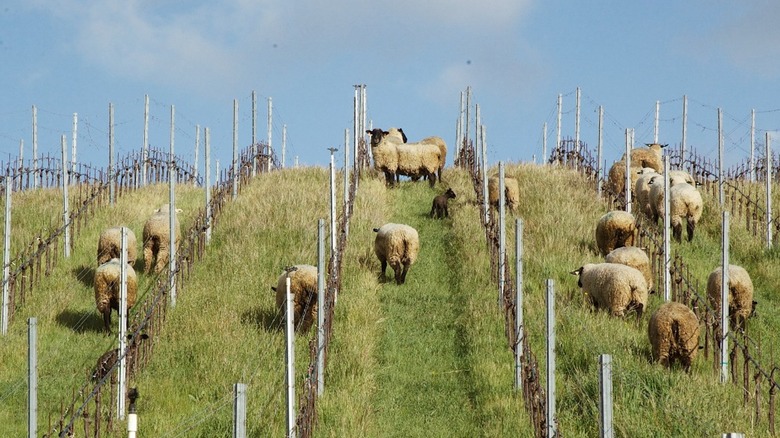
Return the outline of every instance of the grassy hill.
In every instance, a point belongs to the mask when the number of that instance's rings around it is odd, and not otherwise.
[[[406,181],[391,191],[370,175],[361,180],[352,219],[326,377],[325,392],[318,402],[317,436],[534,436],[521,398],[513,392],[513,359],[504,334],[504,318],[497,304],[497,287],[490,279],[489,257],[471,182],[464,170],[446,169],[444,179],[459,196],[450,201],[451,219],[428,219],[432,197],[444,190]],[[328,170],[321,168],[290,169],[259,176],[223,209],[205,257],[195,267],[155,342],[153,359],[132,385],[139,387],[140,431],[146,436],[229,437],[232,425],[232,384],[246,382],[249,436],[283,436],[285,425],[284,388],[284,342],[271,288],[285,265],[300,263],[316,264],[317,218],[328,218]],[[690,375],[651,363],[646,331],[649,315],[662,301],[652,295],[648,311],[641,321],[617,319],[589,310],[570,271],[585,263],[599,260],[594,241],[595,222],[606,210],[587,180],[567,169],[517,164],[507,166],[507,174],[519,178],[521,200],[516,216],[524,219],[525,318],[533,350],[544,365],[544,280],[553,278],[556,290],[558,419],[563,435],[589,437],[598,435],[598,354],[612,354],[615,428],[617,437],[712,436],[735,430],[751,436],[768,436],[767,419],[753,420],[751,406],[743,407],[741,390],[734,384],[720,385],[710,359],[699,356]],[[102,228],[123,220],[140,237],[142,223],[155,204],[167,202],[167,186],[155,186],[122,197],[115,207],[101,209],[76,240],[73,256],[61,264],[20,310],[0,348],[0,436],[21,436],[26,429],[26,317],[39,318],[39,432],[82,382],[98,357],[116,342],[102,333],[91,286],[97,236]],[[764,360],[771,363],[773,345],[778,345],[777,251],[768,251],[741,227],[733,224],[731,257],[753,274],[760,314],[749,322],[750,334],[763,340]],[[373,252],[374,228],[388,222],[405,222],[420,230],[421,252],[404,285],[378,279],[379,264]],[[673,244],[702,282],[719,261],[720,221],[713,198],[706,194],[704,217],[693,243]],[[202,202],[202,190],[181,185],[178,206],[184,209],[182,226],[186,228]],[[308,335],[297,336],[296,371],[300,383],[308,361]],[[31,206],[48,202],[14,203],[20,217],[42,215]],[[510,222],[507,248],[513,258],[514,229]],[[153,281],[141,274],[142,285]]]

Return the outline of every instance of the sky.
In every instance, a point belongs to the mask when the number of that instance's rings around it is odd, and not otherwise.
[[[228,166],[232,156],[234,101],[238,104],[237,135],[240,150],[252,143],[252,92],[257,96],[256,140],[267,141],[268,99],[272,100],[272,145],[281,159],[282,129],[286,126],[285,165],[328,165],[331,147],[339,148],[336,160],[343,160],[345,130],[352,129],[354,84],[366,84],[367,117],[372,127],[402,127],[411,141],[437,134],[449,145],[448,166],[452,161],[462,92],[469,86],[485,127],[488,163],[542,160],[546,122],[548,156],[557,136],[557,99],[561,96],[561,137],[576,136],[576,90],[580,89],[579,138],[595,150],[598,137],[598,107],[604,108],[604,160],[611,164],[625,150],[625,129],[634,129],[635,144],[654,142],[658,102],[658,142],[674,145],[681,143],[683,95],[688,97],[687,145],[706,156],[717,159],[719,108],[721,112],[727,166],[745,160],[750,154],[751,111],[755,111],[756,145],[780,128],[780,1],[656,1],[652,2],[529,0],[377,0],[373,1],[335,0],[324,2],[292,0],[175,1],[169,0],[5,0],[0,10],[0,161],[15,160],[22,148],[25,159],[32,156],[32,106],[37,108],[38,154],[61,156],[61,135],[66,135],[70,154],[74,112],[78,114],[77,160],[100,167],[108,164],[109,104],[113,105],[115,150],[118,158],[142,148],[144,96],[150,97],[149,144],[169,151],[172,107],[175,153],[193,162],[198,129],[210,128],[212,159]],[[203,162],[201,133],[200,167]]]

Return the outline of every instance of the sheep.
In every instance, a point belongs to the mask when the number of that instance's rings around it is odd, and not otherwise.
[[[121,272],[120,262],[118,258],[114,258],[100,265],[95,271],[94,284],[95,299],[97,310],[103,317],[105,331],[110,333],[111,315],[112,309],[119,311]],[[137,292],[137,277],[135,271],[131,265],[127,265],[126,269],[127,311],[135,304]]]
[[[123,228],[118,226],[105,229],[100,233],[97,251],[97,262],[98,266],[108,261],[113,258],[120,258],[121,244],[121,229]],[[127,228],[127,263],[134,266],[137,256],[137,244],[136,237],[131,229]]]
[[[293,322],[297,332],[307,332],[317,318],[318,306],[318,273],[317,268],[311,265],[300,264],[293,266],[294,270],[289,273],[290,281],[290,289],[293,295],[294,301]],[[276,286],[270,288],[276,293],[276,306],[280,311],[284,311],[284,306],[286,302],[286,282],[287,272],[283,272],[278,278]]]
[[[411,265],[415,262],[419,252],[420,247],[419,236],[417,230],[410,226],[403,224],[388,223],[372,230],[377,233],[374,243],[374,251],[381,264],[380,280],[384,280],[386,267],[389,263],[395,274],[395,280],[398,285],[405,283],[406,276]]]
[[[754,290],[752,281],[749,274],[743,267],[730,264],[728,270],[729,284],[728,299],[730,324],[737,329],[744,330],[746,321],[755,311],[756,301],[753,300]],[[718,266],[709,275],[707,283],[707,292],[710,303],[715,308],[716,316],[720,314],[722,267]]]
[[[662,152],[661,149],[668,146],[667,144],[652,143],[648,143],[646,148],[635,148],[631,150],[631,165],[643,168],[647,167],[652,168],[660,174],[663,170]],[[625,154],[622,155],[621,161],[625,162]]]
[[[386,184],[392,187],[395,183],[396,175],[406,175],[415,179],[432,175],[429,181],[431,188],[436,184],[435,175],[441,160],[441,149],[435,143],[403,143],[404,133],[396,128],[392,128],[388,131],[376,128],[365,132],[371,135],[371,145],[375,169],[384,173]]]
[[[622,264],[610,263],[589,263],[569,273],[579,276],[578,285],[589,298],[596,309],[603,308],[607,309],[612,316],[621,317],[632,311],[636,311],[637,320],[641,319],[642,313],[647,304],[648,294],[647,284],[641,272],[634,268]]]
[[[392,128],[388,131],[384,131],[378,127],[371,130],[365,130],[371,137],[371,150],[374,160],[374,168],[384,174],[386,185],[391,187],[395,185],[395,180],[398,169],[398,156],[395,145],[402,143],[405,136],[402,132]]]
[[[677,242],[681,242],[682,238],[682,219],[686,218],[687,237],[689,242],[692,241],[696,225],[701,217],[703,209],[703,201],[700,193],[695,187],[687,183],[683,182],[671,186],[669,190],[669,203],[670,209],[669,214],[673,237]],[[655,208],[657,217],[662,217],[665,213],[664,198],[661,190],[661,194],[657,195]],[[656,186],[654,182],[651,191],[655,190]]]
[[[445,218],[449,217],[448,208],[448,203],[449,199],[456,198],[456,195],[452,188],[448,188],[444,194],[436,196],[433,200],[430,215],[431,218]]]
[[[608,176],[605,185],[606,190],[616,196],[622,196],[625,192],[625,168],[626,170],[625,159],[614,163],[608,172]],[[631,165],[630,170],[632,186],[636,184],[637,176],[642,167]]]
[[[517,178],[505,176],[504,180],[505,192],[505,205],[513,212],[515,211],[519,203],[519,186]],[[499,180],[498,176],[493,176],[488,179],[488,196],[489,204],[498,209],[499,204]]]
[[[650,260],[644,249],[632,246],[624,246],[613,250],[605,256],[605,262],[610,263],[620,263],[634,268],[640,271],[643,275],[645,279],[649,293],[653,293],[653,278]]]
[[[653,175],[650,179],[648,183],[650,190],[649,195],[650,217],[657,225],[659,217],[663,217],[664,205],[664,175]],[[669,171],[669,178],[670,190],[677,185],[686,183],[695,188],[693,180],[687,172],[681,171]]]
[[[690,372],[690,367],[698,352],[700,327],[699,321],[695,313],[684,304],[677,302],[668,302],[663,304],[652,314],[648,326],[648,336],[652,349],[652,358],[664,366],[671,367],[674,361],[678,360],[686,372]]]
[[[652,212],[650,204],[650,186],[649,184],[652,177],[659,175],[654,169],[648,167],[640,169],[637,173],[639,175],[635,183],[634,189],[635,201],[637,206],[637,210],[644,214],[649,218],[652,218]]]
[[[145,273],[160,273],[169,261],[170,249],[171,245],[170,241],[170,204],[165,204],[154,212],[152,216],[145,222],[143,230],[143,246],[145,265]],[[174,216],[174,233],[175,238],[174,247],[178,247],[180,241],[181,235],[180,227],[177,213]],[[176,209],[176,213],[182,212],[182,209]]]
[[[436,145],[439,149],[440,153],[439,157],[440,159],[438,169],[437,171],[438,175],[438,181],[441,182],[443,169],[446,163],[447,147],[445,141],[441,137],[435,136],[427,137],[420,141],[420,143],[431,143]]]
[[[636,224],[634,216],[630,213],[619,210],[615,210],[606,213],[598,220],[595,231],[596,244],[602,256],[605,256],[613,250],[625,246],[632,246],[634,242],[634,236],[636,228]]]

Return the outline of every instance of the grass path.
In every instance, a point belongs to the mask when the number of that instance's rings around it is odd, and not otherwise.
[[[417,262],[411,267],[406,284],[399,286],[390,280],[382,285],[379,294],[382,321],[376,354],[379,367],[377,374],[377,389],[372,404],[377,408],[377,423],[384,436],[439,436],[455,432],[461,436],[477,436],[469,368],[464,350],[463,328],[460,322],[464,302],[457,272],[457,264],[448,259],[452,232],[451,221],[432,221],[420,207],[430,203],[431,191],[421,184],[410,184],[393,191],[388,200],[392,211],[390,221],[409,224],[417,229],[420,235],[421,249]],[[392,270],[388,269],[388,279]]]

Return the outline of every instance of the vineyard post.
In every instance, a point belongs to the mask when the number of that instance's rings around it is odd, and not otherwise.
[[[294,320],[294,298],[291,289],[290,273],[296,269],[295,267],[286,267],[286,301],[285,323],[286,345],[286,380],[287,392],[286,396],[287,406],[287,430],[286,437],[293,438],[296,436],[295,431],[296,418],[295,399],[295,388],[294,384],[295,376],[295,365],[294,361],[295,357],[294,351],[295,345]]]
[[[556,394],[555,389],[555,324],[554,301],[554,283],[553,279],[547,279],[547,293],[546,297],[547,303],[547,379],[547,402],[546,411],[547,437],[554,437],[557,435],[555,421]]]
[[[174,135],[175,107],[171,104],[171,119],[170,146],[169,179],[169,282],[171,306],[175,308],[176,300],[176,284],[175,280],[177,247],[175,243],[176,220],[175,195],[175,186],[177,178],[175,162],[174,147]]]
[[[470,120],[471,93],[471,86],[467,86],[466,91],[465,117],[465,124],[463,125],[465,129],[464,136],[464,146],[468,146],[468,142],[470,134],[469,132]]]
[[[143,133],[142,156],[142,186],[146,186],[147,182],[148,156],[148,136],[149,114],[149,98],[148,94],[145,94],[144,99],[144,124]]]
[[[205,240],[207,245],[210,241],[211,237],[211,221],[212,217],[211,200],[211,183],[210,178],[211,174],[210,170],[210,132],[207,126],[204,130],[204,165],[205,177],[204,181],[205,203],[205,210],[206,214],[205,223]]]
[[[505,190],[505,174],[504,163],[499,161],[499,226],[499,258],[498,269],[499,273],[498,280],[498,301],[499,309],[503,309],[503,292],[505,280],[505,264],[506,256],[505,241],[506,237],[505,224],[505,209],[506,205]]]
[[[256,93],[254,89],[251,95],[251,121],[252,161],[252,168],[251,175],[253,179],[256,175],[257,161],[257,138],[256,133],[257,129],[257,106]]]
[[[600,368],[600,372],[599,376],[600,384],[600,438],[611,438],[614,436],[613,423],[612,388],[612,357],[608,354],[602,354],[599,356]]]
[[[9,176],[4,177],[5,187],[5,213],[4,234],[3,279],[2,302],[2,315],[1,327],[3,336],[7,335],[9,312],[9,296],[10,292],[9,288],[10,276],[10,252],[11,212],[11,195],[12,187]]]
[[[474,136],[474,141],[475,149],[477,152],[477,159],[479,160],[486,159],[484,145],[480,143],[481,137],[480,131],[481,127],[480,122],[480,108],[479,104],[475,104],[475,113]]]
[[[719,208],[723,211],[725,198],[723,174],[724,160],[724,141],[723,136],[722,115],[722,111],[719,107],[717,112],[718,118],[718,172]]]
[[[658,144],[659,138],[659,128],[660,106],[660,101],[656,101],[655,117],[654,124],[654,143]]]
[[[667,302],[671,300],[671,275],[670,271],[671,265],[670,227],[670,216],[669,187],[670,183],[669,178],[670,163],[668,154],[663,156],[664,174],[664,209],[663,224],[664,228],[663,235],[663,253],[664,261],[663,265],[664,295],[664,301]]]
[[[71,159],[71,172],[75,175],[77,168],[77,134],[78,118],[78,114],[74,112],[73,115],[72,140]]]
[[[523,222],[521,218],[516,218],[515,222],[516,260],[516,284],[515,307],[515,344],[514,348],[515,358],[515,391],[519,392],[523,390],[522,377],[523,345],[523,253],[523,245],[522,241],[523,229]]]
[[[488,190],[487,163],[486,154],[483,150],[481,164],[481,169],[483,196],[484,222],[486,225],[490,219],[490,213],[488,201]]]
[[[626,137],[625,168],[625,185],[624,189],[625,197],[625,211],[631,214],[631,190],[632,192],[631,183],[631,145],[630,128],[627,128],[625,132]]]
[[[233,438],[246,438],[246,384],[240,383],[234,383],[234,398],[233,421]]]
[[[114,110],[113,103],[109,103],[109,125],[108,130],[109,162],[108,166],[109,186],[109,205],[113,206],[115,202],[116,187],[114,155],[114,133],[113,129],[114,125]]]
[[[32,137],[33,167],[33,187],[38,189],[39,185],[39,173],[37,167],[38,134],[37,115],[37,108],[34,104],[32,107],[32,120],[33,128]],[[22,158],[22,154],[20,152],[20,162]],[[20,185],[23,183],[20,177]],[[40,174],[42,180],[42,171]],[[22,163],[20,163],[21,168]]]
[[[455,157],[459,157],[462,143],[463,131],[464,104],[465,100],[464,93],[462,90],[460,93],[460,97],[459,114],[456,125],[456,140]]]
[[[683,96],[682,121],[682,127],[681,150],[681,170],[687,170],[685,164],[685,149],[687,138],[687,95]]]
[[[363,139],[365,144],[365,138],[364,140],[367,114],[367,88],[366,84],[362,84],[360,96],[361,96],[360,103],[360,128],[358,131],[359,138]],[[371,152],[370,147],[366,152],[366,158],[370,160]],[[356,185],[357,188],[357,182]]]
[[[547,122],[544,122],[542,132],[543,145],[542,158],[542,164],[545,164],[547,161],[547,130],[548,132]]]
[[[68,181],[67,158],[67,140],[64,134],[61,137],[62,158],[61,163],[63,198],[63,212],[64,234],[64,254],[65,258],[69,258],[71,245],[69,210],[68,195]]]
[[[127,361],[126,354],[127,348],[126,341],[127,321],[128,317],[127,312],[127,276],[128,272],[127,253],[127,227],[120,227],[120,268],[119,299],[118,312],[119,316],[118,339],[119,343],[118,354],[119,363],[118,374],[117,407],[117,418],[122,421],[125,416],[125,402],[126,396],[125,392],[127,377]]]
[[[200,142],[200,126],[196,124],[195,143],[194,153],[193,178],[193,186],[197,186],[198,172],[198,162]]]
[[[280,166],[283,170],[285,168],[286,154],[287,132],[287,125],[283,123],[282,128],[282,138],[281,157],[281,161]],[[348,149],[349,145],[348,143],[344,146]]]
[[[581,91],[580,87],[576,87],[575,94],[575,149],[579,155],[580,152],[580,123]]]
[[[34,316],[28,319],[28,438],[35,438],[37,435],[37,417],[38,405],[37,401],[38,385],[37,373],[38,369],[37,358],[37,320]]]
[[[602,191],[602,187],[601,181],[603,177],[602,173],[603,171],[602,165],[603,135],[603,106],[600,105],[598,108],[598,129],[597,152],[597,166],[596,181],[597,199],[601,199]]]
[[[334,153],[339,149],[333,148],[327,148],[330,152],[330,237],[331,243],[330,247],[331,251],[331,256],[333,259],[333,264],[335,265],[338,255],[336,251],[336,219],[337,221],[336,213],[335,174]],[[338,288],[334,293],[334,304],[337,300],[338,294]]]
[[[353,137],[354,147],[354,162],[353,166],[357,172],[358,162],[357,163],[358,156],[358,150],[359,138],[358,136],[360,131],[359,120],[359,85],[354,85],[353,108],[353,129],[354,133]]]
[[[557,119],[556,138],[556,142],[554,147],[556,148],[560,147],[561,140],[562,120],[562,94],[559,93],[557,100]]]
[[[755,143],[755,109],[751,109],[751,119],[750,142],[750,155],[749,159],[750,173],[750,181],[755,183],[755,163],[754,159]],[[768,142],[769,135],[767,131],[766,136]]]
[[[19,191],[22,191],[24,189],[23,184],[24,179],[23,177],[24,161],[23,163],[24,151],[24,143],[23,139],[20,139],[18,164],[16,172],[18,173],[19,177]],[[33,176],[34,185],[37,185],[37,181],[34,173]]]
[[[238,186],[238,157],[237,152],[238,144],[238,103],[237,99],[233,99],[233,117],[232,140],[232,200],[236,201]]]
[[[325,338],[325,292],[324,288],[325,278],[325,257],[324,253],[325,239],[325,229],[324,218],[318,219],[318,242],[317,246],[318,256],[318,274],[317,283],[318,311],[317,334],[318,338],[317,357],[317,396],[321,395],[324,391],[324,366]]]
[[[350,174],[349,163],[349,128],[345,129],[344,148],[344,181],[343,185],[344,193],[343,197],[344,205],[344,212],[345,216],[349,216],[349,178]],[[349,232],[349,221],[345,221],[345,232],[348,236]]]
[[[772,177],[772,158],[770,140],[770,135],[767,131],[765,139],[766,153],[765,152],[766,160],[766,244],[768,249],[772,247],[773,242],[772,229],[772,183],[771,185]]]
[[[266,167],[266,171],[271,171],[271,164],[270,159],[272,148],[272,98],[268,96],[267,103],[267,140],[268,140],[267,144]]]
[[[721,368],[720,379],[721,383],[727,383],[729,374],[728,371],[728,341],[727,337],[729,328],[728,313],[729,273],[729,211],[722,211],[722,255],[720,314],[720,326],[721,330],[720,337],[720,348]]]

